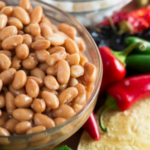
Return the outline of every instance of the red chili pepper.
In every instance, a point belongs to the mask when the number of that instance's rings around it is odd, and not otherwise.
[[[110,26],[118,25],[120,26],[120,30],[119,33],[121,34],[126,32],[131,33],[137,33],[146,29],[150,26],[149,16],[150,12],[150,7],[145,7],[135,10],[132,11],[128,13],[126,12],[122,12],[116,13],[111,17],[109,18],[111,19],[106,19],[98,25],[112,25]]]
[[[90,116],[86,122],[83,126],[84,128],[94,140],[99,140],[100,138],[99,128],[96,120],[93,111]]]
[[[148,75],[140,75],[131,77],[124,79],[118,83],[114,85],[109,88],[108,87],[107,93],[109,94],[108,96],[105,104],[101,111],[100,116],[100,125],[101,129],[105,132],[107,131],[107,129],[103,124],[102,118],[103,114],[104,113],[109,110],[119,110],[123,111],[128,109],[136,102],[140,100],[150,96],[150,74],[146,74]]]
[[[109,18],[112,20],[114,24],[114,25],[118,25],[121,21],[126,20],[129,18],[138,18],[145,17],[148,13],[149,15],[150,9],[150,8],[148,5],[147,7],[143,7],[139,9],[134,10],[130,12],[116,12]],[[106,25],[110,26],[110,21],[107,17],[106,19],[99,23],[98,25]]]
[[[115,12],[110,18],[111,19],[108,18],[107,18],[98,24],[98,25],[105,26],[110,26],[110,19],[112,20],[114,25],[118,25],[121,21],[126,19],[127,15],[127,12]]]
[[[107,47],[100,47],[99,49],[101,56],[103,64],[103,75],[102,82],[100,90],[100,93],[104,91],[107,87],[116,82],[119,81],[125,77],[126,73],[125,63],[126,57],[134,48],[140,45],[143,45],[139,47],[142,48],[143,48],[144,45],[141,43],[135,43],[131,45],[123,51],[119,52],[114,51]]]

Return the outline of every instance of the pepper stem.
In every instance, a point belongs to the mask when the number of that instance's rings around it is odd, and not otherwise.
[[[111,17],[108,17],[108,19],[110,23],[110,25],[112,29],[116,34],[117,32],[117,30],[115,25]]]
[[[99,118],[99,123],[100,127],[103,132],[107,132],[107,128],[104,126],[103,121],[103,117],[104,113],[108,111],[109,110],[118,110],[119,109],[117,105],[116,100],[111,96],[109,94],[104,105],[100,113]]]
[[[122,21],[119,25],[120,29],[118,33],[119,35],[125,33],[130,33],[131,35],[132,31],[132,28],[129,22],[125,21]]]
[[[134,43],[130,45],[124,50],[120,52],[115,51],[111,50],[112,54],[117,57],[117,58],[120,62],[124,64],[124,67],[126,65],[125,62],[127,56],[134,48],[139,47],[140,50],[145,50],[146,49],[146,45],[145,44],[141,42],[136,42],[138,43]]]

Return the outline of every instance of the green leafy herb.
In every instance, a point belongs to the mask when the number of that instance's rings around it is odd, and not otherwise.
[[[73,150],[69,148],[70,147],[65,146],[61,146],[61,147],[53,149],[54,150]]]

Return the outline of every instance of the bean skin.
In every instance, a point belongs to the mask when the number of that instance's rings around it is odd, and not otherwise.
[[[66,119],[68,119],[75,115],[75,111],[71,108],[73,107],[68,106],[70,105],[63,104],[61,105],[56,109],[52,110],[52,114],[56,117],[62,117]]]
[[[12,87],[16,90],[18,90],[24,87],[26,83],[27,79],[26,73],[22,70],[20,70],[16,72],[15,75],[12,85]]]
[[[42,91],[44,92],[41,92],[41,96],[44,100],[48,108],[54,109],[58,108],[59,104],[59,101],[56,95],[51,92],[46,91]]]
[[[36,125],[41,125],[46,127],[46,129],[48,129],[56,126],[55,125],[55,124],[53,120],[49,117],[45,115],[40,113],[36,113],[34,116],[34,121]]]
[[[16,98],[15,96],[14,102],[15,106],[17,106],[19,108],[26,108],[30,107],[32,102],[32,98],[27,95],[23,94],[18,95]]]
[[[16,17],[17,18],[25,25],[29,24],[30,22],[30,18],[27,12],[21,7],[18,6],[14,8],[14,14]]]
[[[10,83],[13,81],[16,71],[14,68],[10,68],[6,70],[5,69],[2,73],[1,71],[0,78],[2,81],[4,85],[12,84]]]
[[[12,93],[8,92],[6,94],[6,109],[8,114],[12,115],[13,111],[17,108],[16,107],[14,103],[14,95]]]
[[[23,36],[21,35],[13,35],[9,37],[7,37],[4,41],[3,39],[2,45],[3,49],[8,50],[13,50],[15,47],[23,42]]]
[[[60,60],[57,65],[57,79],[60,84],[64,84],[68,83],[70,76],[70,68],[68,63],[66,63],[68,62],[64,60]]]
[[[33,127],[26,132],[26,134],[31,134],[39,132],[44,131],[46,130],[45,126],[35,126],[37,127]]]
[[[4,69],[3,70],[7,69],[11,66],[11,62],[8,56],[4,54],[0,53],[0,69]]]
[[[19,135],[24,134],[30,129],[32,128],[32,126],[31,122],[27,121],[23,121],[21,122],[17,124],[16,124],[15,128],[15,132]]]
[[[68,88],[67,88],[60,93],[58,97],[60,102],[60,104],[68,103],[72,101],[78,94],[78,90],[74,87],[70,87]]]
[[[33,119],[34,113],[31,109],[21,108],[17,108],[19,109],[15,109],[12,114],[13,118],[14,118],[19,121],[28,121]]]
[[[27,94],[31,97],[34,98],[36,98],[38,96],[39,92],[39,86],[36,81],[32,79],[28,79],[25,87],[26,89]]]
[[[0,14],[0,30],[4,28],[6,25],[8,21],[8,19],[6,15],[4,14]]]
[[[44,99],[35,98],[33,101],[32,105],[31,106],[34,111],[38,113],[43,113],[41,112],[45,111],[46,107],[46,103],[45,103]]]

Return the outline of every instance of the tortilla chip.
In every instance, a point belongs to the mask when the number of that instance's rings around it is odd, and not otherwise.
[[[105,133],[100,130],[100,133],[101,137],[99,141],[94,141],[85,130],[80,140],[80,142],[78,146],[78,150],[150,150],[150,99],[146,99],[138,102],[128,110],[123,112],[117,111],[110,111],[105,113],[103,118],[104,122],[104,124],[108,129],[108,131],[109,132]],[[100,109],[96,115],[96,119],[97,117],[97,120],[99,115]]]

